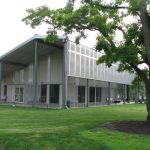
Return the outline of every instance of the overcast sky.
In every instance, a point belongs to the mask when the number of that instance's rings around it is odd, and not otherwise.
[[[34,35],[34,34],[38,34],[45,35],[47,28],[46,26],[40,26],[33,30],[30,26],[25,25],[25,23],[21,21],[23,17],[25,17],[27,14],[25,10],[28,8],[35,8],[42,5],[47,5],[51,8],[54,9],[62,7],[64,7],[67,1],[68,0],[5,0],[1,2],[0,9],[0,17],[1,21],[0,28],[1,39],[0,50],[0,55],[1,55],[7,52],[18,45]],[[88,40],[82,42],[82,44],[92,47],[94,42],[94,38],[86,39]],[[89,36],[92,37],[92,35]]]

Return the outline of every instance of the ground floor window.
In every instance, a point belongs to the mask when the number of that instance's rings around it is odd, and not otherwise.
[[[83,86],[78,86],[78,102],[81,103],[85,103],[85,87]]]
[[[7,96],[7,85],[4,85],[4,96]]]
[[[100,87],[96,87],[96,102],[101,102],[101,88]]]
[[[95,102],[95,87],[90,87],[89,92],[89,102]]]
[[[4,101],[8,100],[7,99],[7,85],[4,85],[4,90],[3,95],[1,99]]]
[[[22,87],[16,87],[15,90],[15,101],[18,102],[23,102],[24,94],[24,88]]]
[[[59,85],[57,84],[51,84],[50,87],[50,103],[59,103]]]
[[[40,101],[43,103],[46,103],[47,93],[47,85],[46,84],[42,84],[41,87],[41,97]]]

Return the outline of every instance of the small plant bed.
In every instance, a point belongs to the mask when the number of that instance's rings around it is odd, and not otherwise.
[[[113,121],[115,122],[111,122],[101,125],[100,127],[109,129],[114,130],[116,130],[129,133],[136,134],[150,135],[150,124],[149,124],[145,121]]]

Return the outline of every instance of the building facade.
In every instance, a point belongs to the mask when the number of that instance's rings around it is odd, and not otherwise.
[[[53,107],[64,108],[67,104],[73,107],[96,105],[104,104],[108,103],[119,100],[118,101],[122,100],[129,99],[128,88],[134,78],[134,74],[130,74],[127,72],[123,72],[121,73],[117,72],[117,64],[111,65],[113,66],[109,68],[104,65],[106,64],[97,65],[96,61],[102,54],[90,48],[81,45],[77,45],[73,42],[62,39],[57,43],[51,44],[44,43],[42,36],[36,35],[30,39],[26,41],[8,53],[4,55],[0,58],[0,92],[1,102],[13,103],[18,104],[25,105]]]

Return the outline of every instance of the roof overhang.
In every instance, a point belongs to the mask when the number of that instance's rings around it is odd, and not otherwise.
[[[36,40],[38,42],[37,49],[38,53],[38,57],[41,57],[48,54],[57,49],[63,49],[64,43],[63,45],[63,40],[61,39],[56,43],[55,44],[45,43],[44,40],[45,36],[35,35],[33,37],[24,42],[7,53],[0,57],[0,61],[2,64],[2,75],[3,77],[15,71],[25,67],[31,63],[34,62],[34,53]]]

